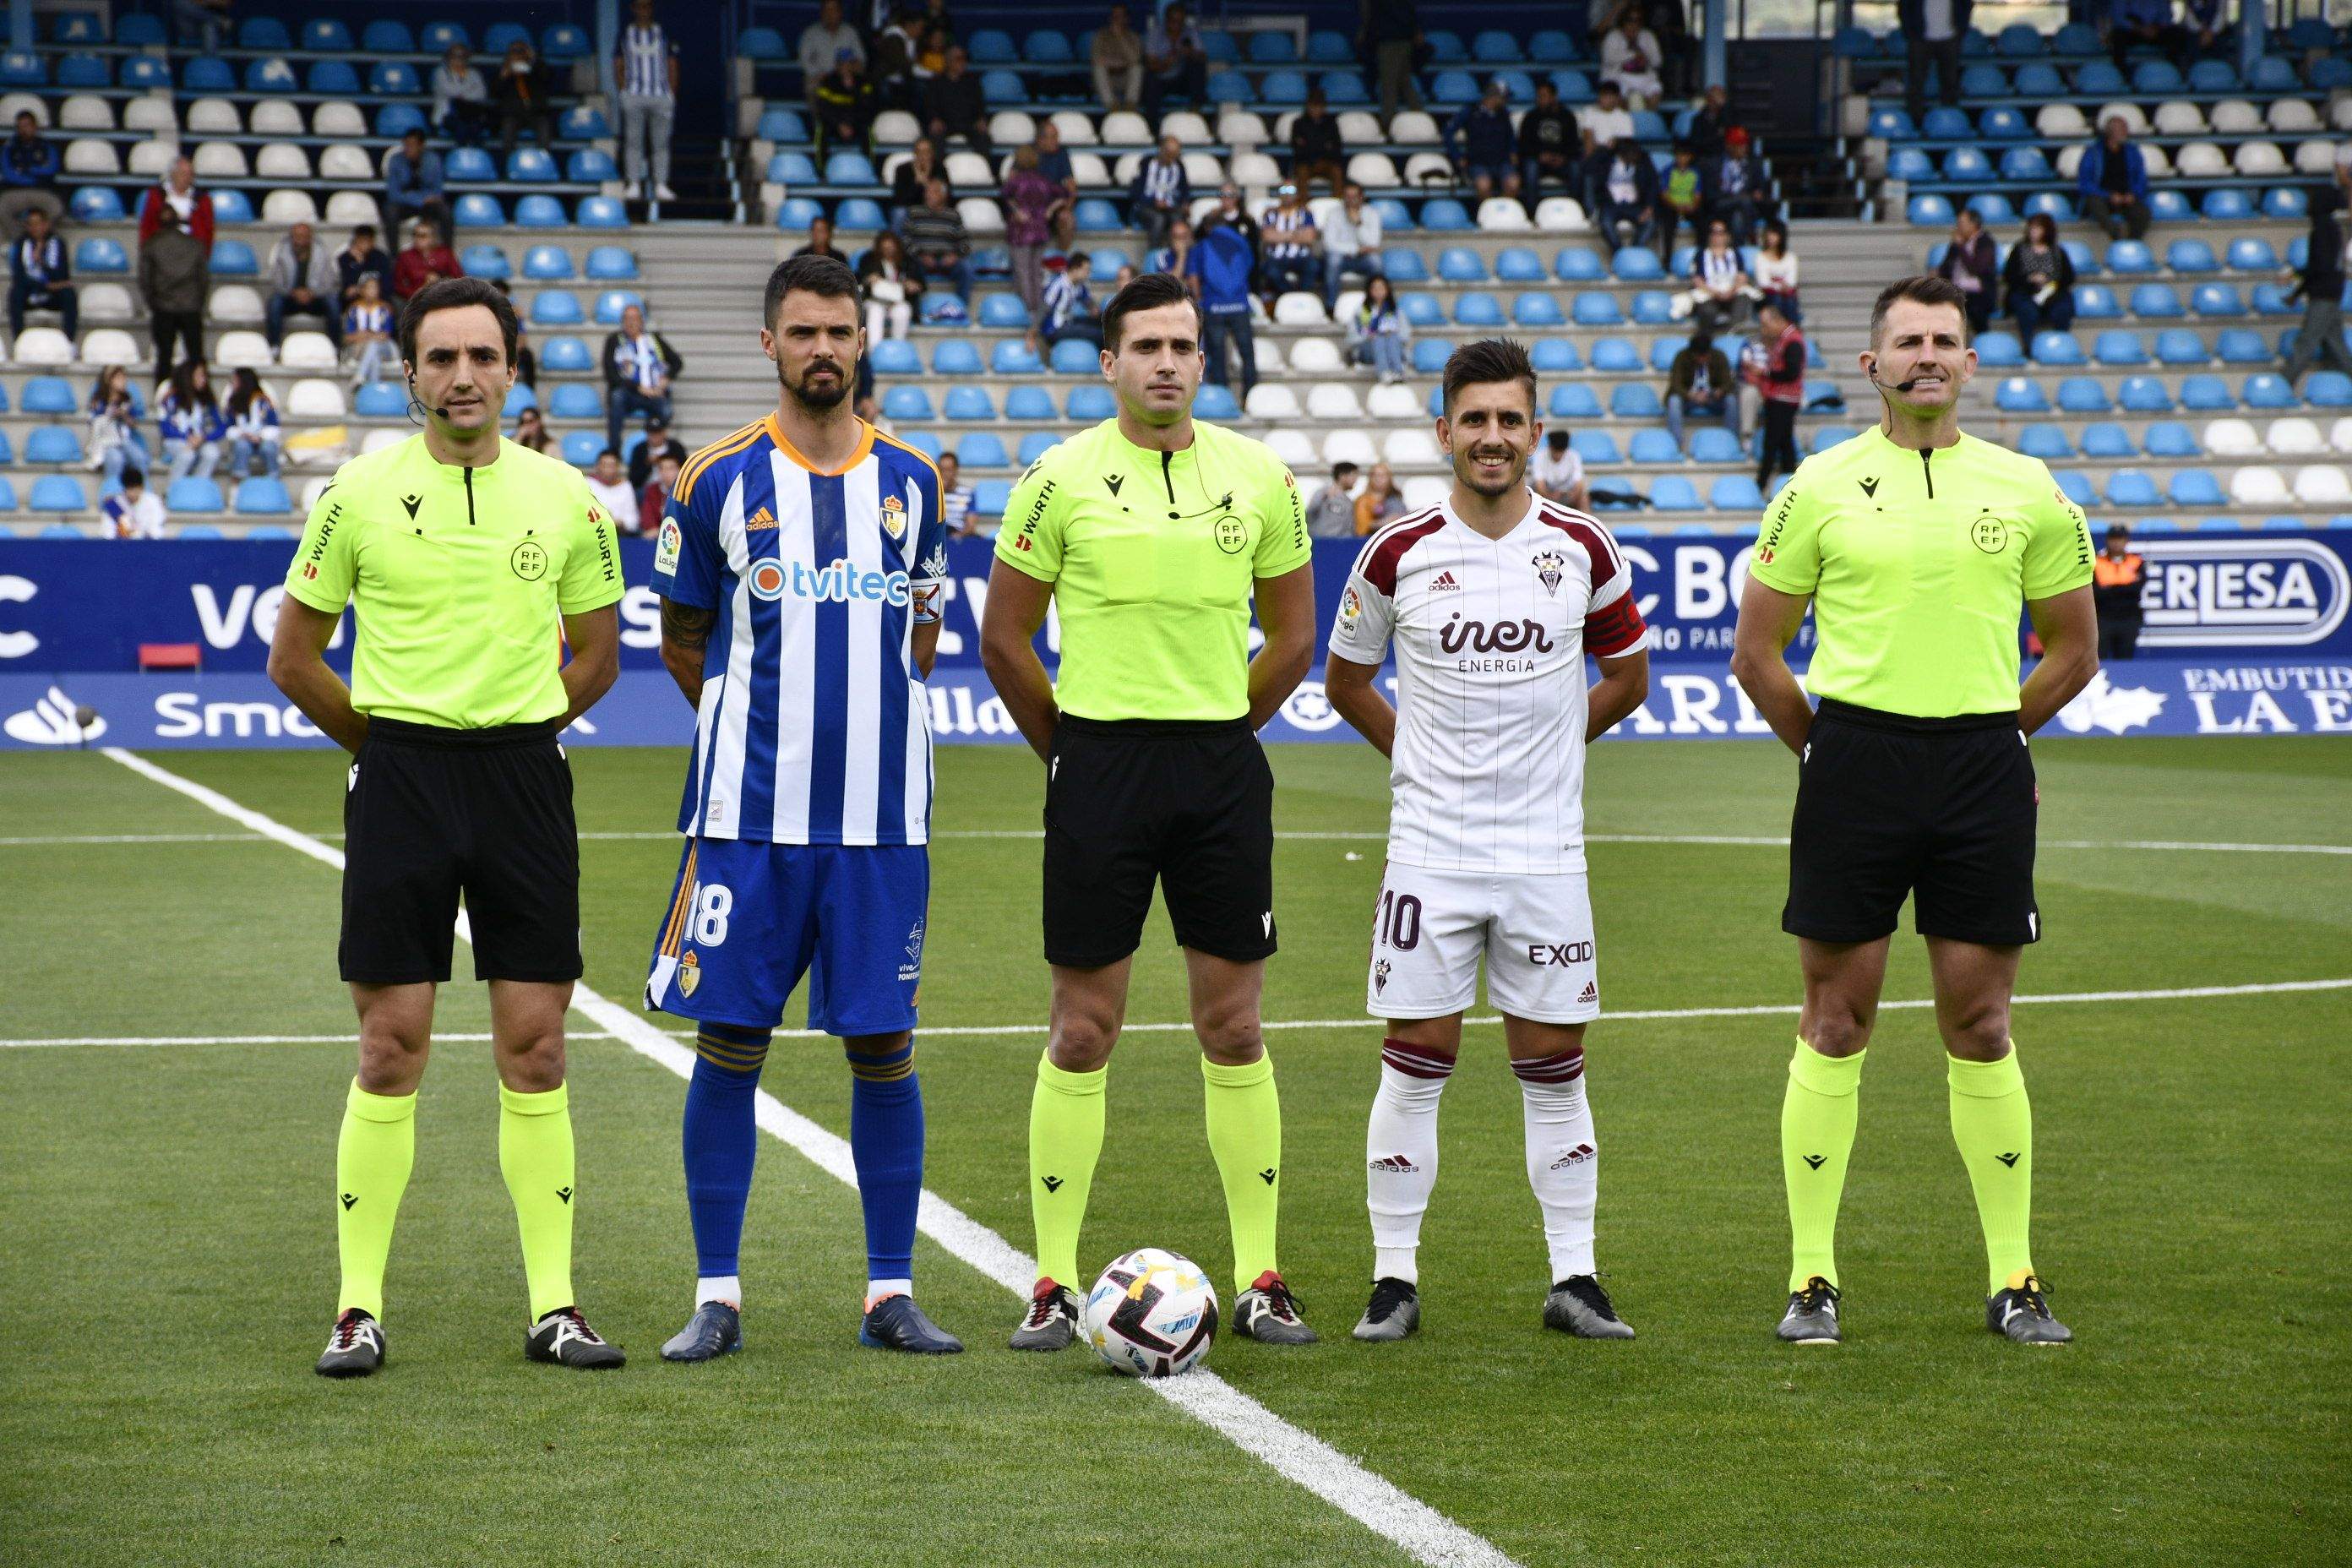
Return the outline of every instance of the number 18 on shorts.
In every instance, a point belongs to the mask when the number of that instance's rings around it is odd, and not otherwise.
[[[1498,1012],[1538,1022],[1565,1024],[1587,1022],[1601,1013],[1592,922],[1585,874],[1514,875],[1450,871],[1390,864],[1376,904],[1366,1009],[1376,1018],[1428,1018],[1468,1011],[1475,1005],[1480,958],[1486,962],[1488,1002]]]

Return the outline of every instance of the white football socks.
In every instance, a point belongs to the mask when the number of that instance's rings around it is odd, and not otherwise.
[[[1439,1100],[1454,1064],[1453,1058],[1391,1038],[1383,1043],[1381,1079],[1370,1116],[1367,1138],[1367,1200],[1376,1253],[1373,1276],[1417,1282],[1417,1251],[1422,1223],[1437,1177]]]
[[[1530,1184],[1542,1211],[1552,1282],[1594,1272],[1594,1218],[1597,1201],[1597,1149],[1592,1119],[1584,1091],[1582,1051],[1578,1049],[1511,1064],[1522,1085],[1528,1171]]]
[[[739,1276],[700,1277],[697,1282],[696,1307],[716,1300],[740,1308],[741,1301],[741,1290]]]

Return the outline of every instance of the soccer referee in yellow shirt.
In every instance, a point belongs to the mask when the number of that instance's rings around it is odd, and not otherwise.
[[[1789,1302],[1776,1331],[1790,1343],[1837,1343],[1841,1294],[1832,1241],[1856,1123],[1858,1085],[1898,912],[1907,894],[1929,957],[1938,1028],[1948,1055],[1950,1124],[1976,1195],[1990,1266],[1986,1326],[2019,1343],[2063,1344],[2072,1334],[2052,1316],[2029,1252],[2032,1120],[2009,1026],[2021,948],[2042,934],[2032,888],[2038,793],[2026,740],[2085,685],[2096,668],[2092,548],[2085,521],[2039,460],[1961,433],[1957,404],[1977,364],[1960,290],[1938,277],[1910,277],[1880,293],[1860,364],[1885,405],[1880,425],[1806,460],[1768,508],[1741,601],[1732,672],[1774,731],[1801,758],[1783,928],[1798,938],[1805,995],[1780,1123],[1793,1250]],[[1811,600],[1817,629],[1806,694],[1784,659]],[[2021,605],[2042,639],[2045,657],[2019,687]]]
[[[1192,1021],[1203,1053],[1208,1139],[1224,1186],[1234,1253],[1237,1331],[1267,1342],[1312,1342],[1276,1261],[1282,1134],[1278,1100],[1259,1024],[1264,962],[1276,948],[1271,883],[1273,773],[1255,735],[1310,667],[1315,626],[1310,546],[1293,476],[1263,444],[1193,419],[1191,408],[1204,369],[1199,309],[1179,280],[1155,274],[1127,284],[1104,310],[1101,366],[1118,400],[1118,416],[1066,438],[1030,468],[1007,501],[982,626],[982,660],[1008,712],[1046,764],[1043,919],[1053,989],[1050,1033],[1033,1100],[1029,1158],[1040,1275],[1013,1348],[1055,1352],[1077,1336],[1077,1241],[1104,1134],[1106,1065],[1122,1026],[1131,963],[1157,879],[1186,961]],[[1033,644],[1050,603],[1059,610],[1059,682],[1050,681]],[[1265,639],[1255,659],[1246,651],[1253,600]]]
[[[313,508],[289,576],[268,667],[274,681],[326,733],[353,753],[344,803],[346,846],[340,967],[359,1012],[359,1057],[338,1143],[336,1203],[341,1278],[338,1319],[316,1371],[330,1376],[369,1375],[383,1364],[383,1279],[396,1212],[414,1162],[416,1092],[427,1058],[437,984],[448,981],[460,893],[471,925],[477,978],[488,982],[500,1100],[499,1162],[518,1214],[532,1320],[524,1346],[529,1358],[583,1369],[621,1365],[623,1353],[587,1327],[570,1283],[575,1159],[565,1082],[564,1017],[581,967],[577,843],[569,769],[557,734],[610,689],[617,672],[617,603],[624,590],[614,526],[571,466],[501,438],[498,417],[516,374],[517,319],[505,298],[481,279],[436,281],[410,299],[398,338],[422,434],[345,464]],[[356,606],[358,631],[349,688],[323,660],[347,603]]]

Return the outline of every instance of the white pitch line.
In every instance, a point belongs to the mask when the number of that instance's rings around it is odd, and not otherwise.
[[[1177,1379],[1140,1380],[1143,1386],[1432,1568],[1521,1568],[1489,1542],[1305,1431],[1294,1426],[1204,1367]],[[998,1234],[926,1189],[919,1200],[919,1227],[960,1260],[1025,1300],[1036,1277],[1035,1262]],[[341,869],[341,852],[120,748],[107,747],[105,756],[310,858]],[[635,1014],[580,984],[574,990],[572,1009],[681,1079],[691,1078],[693,1053]],[[848,1143],[762,1090],[755,1097],[756,1119],[760,1127],[854,1189],[857,1180]],[[471,942],[462,914],[457,932]]]
[[[230,1045],[274,1045],[353,1044],[354,1035],[349,1032],[329,1035],[245,1035],[169,1037],[88,1037],[8,1038],[0,1039],[0,1048],[29,1048],[68,1047],[199,1047]],[[433,1043],[488,1043],[494,1037],[487,1033],[434,1033]],[[602,1031],[570,1031],[566,1037],[571,1040],[604,1040],[614,1037]]]

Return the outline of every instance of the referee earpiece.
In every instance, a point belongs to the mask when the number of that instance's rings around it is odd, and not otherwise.
[[[445,406],[433,406],[423,404],[416,388],[415,374],[413,370],[407,375],[410,396],[410,404],[413,408],[431,413],[446,420],[449,416],[449,410]]]

